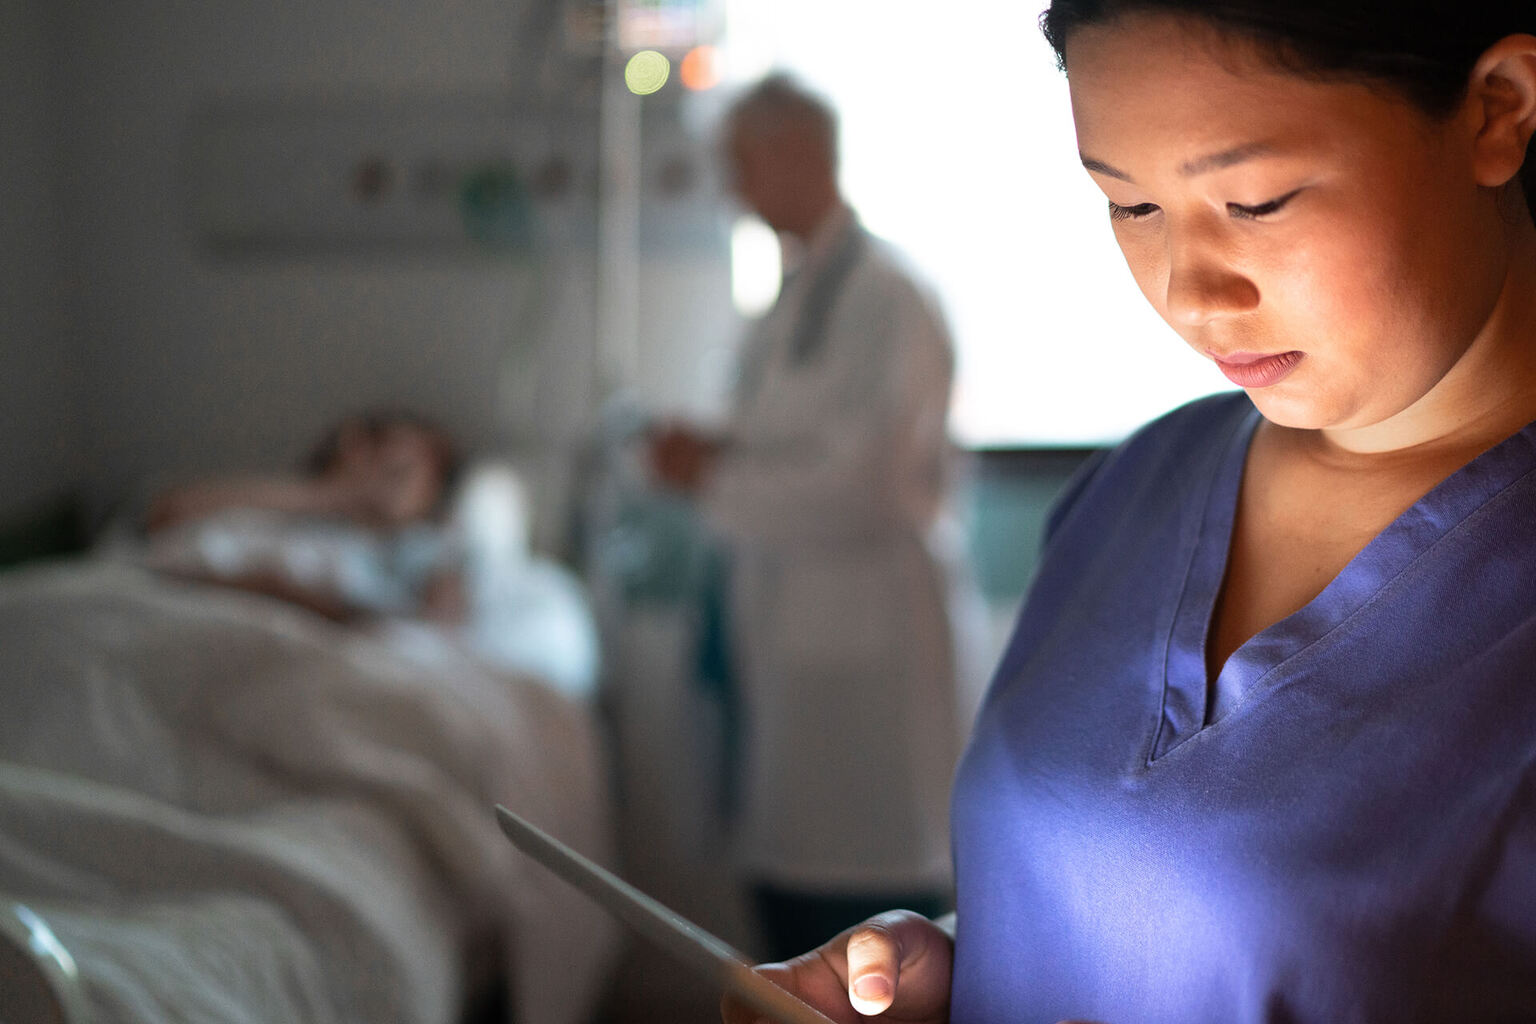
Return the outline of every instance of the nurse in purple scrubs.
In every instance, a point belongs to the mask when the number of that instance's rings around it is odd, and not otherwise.
[[[1041,21],[1068,74],[1082,164],[1107,197],[1114,233],[1145,296],[1175,331],[1241,389],[1175,410],[1085,467],[1053,511],[1038,573],[958,774],[952,806],[958,913],[937,921],[893,910],[788,963],[759,969],[837,1019],[1006,1024],[1084,1020],[1128,1024],[1536,1021],[1536,162],[1536,4],[1522,0],[1056,0]],[[731,1024],[753,1018],[727,1004]]]

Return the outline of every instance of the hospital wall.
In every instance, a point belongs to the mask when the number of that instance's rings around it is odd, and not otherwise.
[[[50,30],[43,3],[0,4],[0,194],[0,309],[5,312],[0,334],[0,480],[6,481],[0,512],[31,506],[70,486],[83,471],[81,401],[84,376],[66,321],[68,306],[61,297],[66,279],[56,178],[61,153],[55,143],[56,101]]]
[[[323,0],[296,6],[249,0],[167,5],[133,0],[19,0],[0,14],[5,88],[0,185],[6,187],[4,299],[11,322],[4,338],[0,406],[7,439],[4,470],[40,496],[82,479],[97,505],[153,484],[200,473],[290,465],[327,423],[346,411],[376,404],[409,405],[441,418],[474,449],[515,452],[542,475],[543,525],[556,530],[571,466],[591,431],[600,403],[620,386],[639,390],[646,405],[682,407],[695,400],[687,373],[737,333],[720,255],[676,246],[647,253],[637,277],[642,363],[632,380],[614,381],[604,366],[598,319],[599,265],[592,245],[532,256],[426,251],[405,244],[379,251],[311,250],[235,255],[210,251],[188,209],[187,137],[193,118],[210,106],[249,98],[321,103],[362,100],[380,108],[430,97],[522,95],[538,85],[526,79],[550,61],[548,25],[564,5],[462,0],[450,2]]]

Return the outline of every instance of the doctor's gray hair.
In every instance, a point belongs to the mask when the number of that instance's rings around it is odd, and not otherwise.
[[[824,152],[834,171],[838,164],[838,120],[836,112],[827,101],[786,73],[773,73],[752,86],[731,104],[726,119],[731,131],[751,137],[770,137],[783,132],[802,133],[815,141]]]

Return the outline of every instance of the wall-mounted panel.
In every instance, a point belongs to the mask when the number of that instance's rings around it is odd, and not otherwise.
[[[540,107],[480,96],[338,102],[295,100],[221,101],[198,108],[187,127],[183,163],[189,225],[199,246],[222,257],[344,255],[379,253],[521,256],[545,246],[588,248],[595,245],[603,176],[635,173],[640,183],[640,253],[706,250],[723,254],[726,216],[714,143],[684,123],[678,103],[646,103],[642,115],[640,165],[627,170],[600,166],[597,106]]]
[[[220,255],[350,253],[386,250],[459,254],[517,254],[544,244],[591,244],[599,180],[596,108],[550,109],[477,96],[361,102],[229,101],[206,105],[193,114],[187,131],[184,160],[190,226],[200,243]]]

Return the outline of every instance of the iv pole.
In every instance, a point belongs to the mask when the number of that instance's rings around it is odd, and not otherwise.
[[[599,112],[598,261],[598,335],[595,350],[595,387],[599,407],[633,389],[639,372],[639,294],[641,171],[641,97],[628,90],[624,75],[624,55],[620,46],[618,7],[621,0],[608,0],[605,13],[605,39]]]

